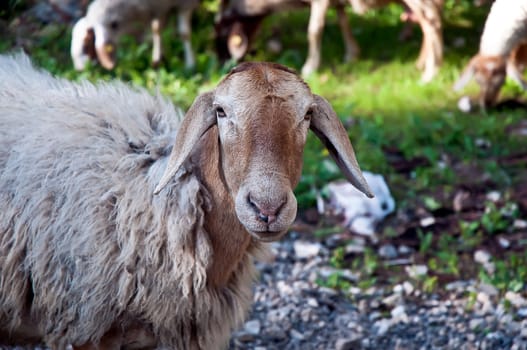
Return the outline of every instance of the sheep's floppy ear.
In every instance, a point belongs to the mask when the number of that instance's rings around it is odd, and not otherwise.
[[[459,78],[454,85],[453,88],[454,91],[460,91],[470,80],[474,75],[475,71],[475,67],[474,62],[472,59],[464,70]]]
[[[201,95],[195,100],[182,121],[177,133],[175,142],[165,171],[153,193],[158,194],[169,182],[192,152],[199,140],[212,126],[216,124],[216,117],[212,105],[214,92],[208,92]]]
[[[316,105],[313,114],[310,127],[327,148],[329,152],[349,182],[369,197],[374,197],[361,171],[355,156],[355,154],[347,133],[344,127],[333,109],[327,100],[320,96],[314,95]]]

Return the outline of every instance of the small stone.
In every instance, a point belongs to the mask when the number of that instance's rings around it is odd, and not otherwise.
[[[304,340],[305,338],[305,336],[300,332],[295,329],[291,329],[289,332],[290,336],[295,339],[300,340]]]
[[[511,291],[507,291],[504,297],[507,300],[514,306],[517,308],[527,307],[527,300],[524,298],[519,294]]]
[[[406,266],[405,269],[406,273],[408,274],[410,278],[417,279],[421,277],[426,275],[428,272],[428,267],[425,265],[413,265],[409,266]]]
[[[381,246],[378,251],[379,256],[386,259],[393,259],[397,257],[398,255],[396,248],[391,244],[385,244]]]
[[[392,326],[392,321],[389,319],[384,318],[377,321],[373,325],[376,330],[377,337],[378,336],[382,336],[386,334],[391,326]]]
[[[404,281],[402,285],[404,290],[406,294],[407,295],[411,295],[414,291],[415,289],[413,285],[408,281]]]
[[[477,250],[474,254],[474,258],[475,262],[484,265],[490,262],[491,258],[492,258],[491,254],[483,250]]]
[[[335,350],[354,350],[362,348],[361,344],[362,336],[361,338],[359,334],[355,337],[347,338],[338,338],[335,344]]]
[[[259,320],[251,320],[247,322],[246,321],[244,328],[244,330],[250,334],[254,335],[258,335],[260,332],[261,328],[261,324]]]
[[[319,306],[319,305],[318,301],[314,298],[308,298],[307,300],[307,304],[312,307],[314,308],[318,308]]]
[[[391,314],[393,320],[398,322],[401,321],[406,323],[407,321],[408,323],[408,317],[406,313],[406,309],[405,309],[404,305],[399,305],[392,309]]]
[[[435,224],[435,218],[433,217],[425,217],[420,220],[420,226],[425,227],[431,226],[431,225]]]
[[[501,236],[498,240],[499,243],[502,248],[507,249],[509,248],[511,244],[510,241],[502,237]]]
[[[239,341],[244,343],[251,342],[255,339],[254,335],[244,331],[242,331],[236,334],[236,339]]]
[[[285,331],[281,329],[277,328],[271,328],[271,329],[267,331],[266,336],[272,340],[275,341],[279,341],[287,338],[287,335]]]
[[[527,220],[515,219],[513,223],[513,227],[516,229],[523,229],[527,228]]]
[[[457,105],[460,111],[466,113],[470,112],[472,108],[472,104],[469,97],[467,96],[462,96],[458,101]]]
[[[298,240],[296,241],[295,241],[293,246],[296,258],[299,259],[307,259],[312,258],[318,255],[321,249],[321,245],[318,243],[309,242],[307,241]]]
[[[481,329],[484,322],[485,321],[481,318],[474,318],[469,321],[469,329],[474,330]]]
[[[517,315],[522,318],[527,318],[527,307],[523,307],[517,310]]]
[[[400,245],[397,249],[399,254],[403,255],[407,255],[413,253],[414,251],[414,249],[408,246],[404,245]]]
[[[497,191],[492,191],[488,193],[487,192],[486,198],[490,201],[494,202],[498,202],[501,198],[501,193]]]
[[[397,294],[402,294],[404,292],[404,288],[402,284],[396,284],[393,288],[393,292]]]

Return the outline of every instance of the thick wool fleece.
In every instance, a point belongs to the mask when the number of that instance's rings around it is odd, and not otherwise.
[[[152,194],[164,170],[182,114],[168,101],[122,83],[74,83],[53,77],[32,67],[27,56],[0,56],[0,332],[16,328],[29,314],[38,322],[37,326],[49,345],[64,349],[69,343],[80,344],[98,340],[110,327],[138,321],[148,326],[159,340],[157,346],[187,350],[197,343],[204,349],[217,349],[226,345],[232,329],[241,323],[251,302],[252,258],[247,254],[226,287],[219,290],[207,286],[206,268],[212,263],[212,248],[202,224],[209,201],[207,193],[190,168],[181,170],[167,190],[156,196]]]

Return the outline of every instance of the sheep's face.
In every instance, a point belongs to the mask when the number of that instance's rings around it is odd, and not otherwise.
[[[480,87],[480,91],[478,100],[482,108],[491,106],[495,104],[501,88],[506,78],[506,63],[504,58],[500,57],[495,57],[483,56],[479,54],[473,57],[454,86],[454,90],[458,91],[465,86],[472,77],[473,77]]]
[[[292,189],[298,184],[301,173],[303,151],[315,104],[313,96],[305,83],[289,71],[278,69],[242,69],[250,67],[246,65],[232,74],[219,85],[214,94],[213,106],[219,132],[222,164],[226,182],[233,197],[238,218],[251,234],[262,240],[275,240],[285,232],[296,216],[297,204]]]
[[[495,104],[501,88],[505,81],[506,75],[506,65],[504,59],[499,57],[486,57],[488,58],[479,60],[474,63],[474,78],[480,87],[479,102],[482,107],[487,107]]]
[[[214,91],[200,95],[189,110],[178,132],[173,150],[166,170],[155,191],[159,193],[194,150],[195,146],[211,127],[217,127],[219,140],[220,175],[227,191],[232,197],[237,217],[251,235],[263,241],[275,240],[285,233],[296,216],[297,204],[292,190],[298,184],[301,174],[303,151],[309,127],[322,140],[348,180],[361,191],[371,197],[371,193],[358,165],[346,131],[328,102],[319,96],[312,94],[307,86],[297,74],[282,66],[270,63],[245,63],[233,69]]]
[[[98,1],[92,3],[88,9],[86,17],[94,33],[95,39],[95,50],[99,61],[102,66],[109,70],[114,69],[116,62],[116,44],[120,36],[126,33],[132,34],[139,29],[141,23],[145,22],[145,15],[144,10],[139,6],[123,6],[122,2],[106,1]]]

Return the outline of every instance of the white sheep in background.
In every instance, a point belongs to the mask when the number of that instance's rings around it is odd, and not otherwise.
[[[527,89],[527,84],[522,77],[522,72],[527,62],[527,0],[495,0],[487,17],[481,38],[479,51],[469,62],[454,86],[454,90],[459,91],[474,77],[480,88],[478,103],[483,108],[491,106],[495,104],[502,86],[507,76],[519,84],[523,89]]]
[[[325,143],[347,179],[368,196],[372,195],[358,165],[346,131],[328,102],[320,96],[314,95],[298,75],[283,66],[269,63],[245,63],[235,68],[211,91],[198,96],[184,118],[168,101],[121,83],[73,83],[34,69],[26,56],[0,56],[0,239],[0,345],[42,341],[54,348],[63,349],[71,343],[75,349],[139,349],[155,347],[177,349],[217,349],[226,346],[231,331],[242,323],[250,305],[254,254],[265,248],[264,242],[280,239],[295,218],[297,208],[293,190],[300,180],[303,150],[309,127]]]
[[[179,34],[183,43],[186,68],[193,68],[195,64],[195,59],[191,43],[191,19],[193,10],[199,5],[199,0],[94,0],[89,6],[85,17],[80,18],[72,29],[71,56],[76,70],[83,70],[88,62],[96,57],[103,67],[112,70],[116,64],[115,59],[116,45],[121,35],[143,33],[146,26],[151,26],[153,46],[152,53],[152,65],[157,65],[161,62],[162,54],[161,32],[166,24],[168,14],[175,9],[178,14],[178,26]]]
[[[320,64],[322,48],[321,44],[326,14],[331,6],[336,8],[338,21],[344,41],[345,51],[345,62],[358,58],[360,48],[352,34],[344,6],[348,1],[357,13],[361,14],[371,9],[384,6],[392,2],[404,3],[412,13],[412,18],[421,26],[423,37],[420,53],[416,63],[418,68],[423,70],[421,80],[428,83],[437,73],[443,57],[443,46],[441,13],[444,0],[309,0],[222,0],[217,20],[215,25],[218,55],[223,59],[229,57],[239,60],[245,55],[251,46],[260,23],[265,17],[273,13],[310,5],[310,17],[307,31],[308,41],[308,54],[301,73],[305,76],[317,70]]]

